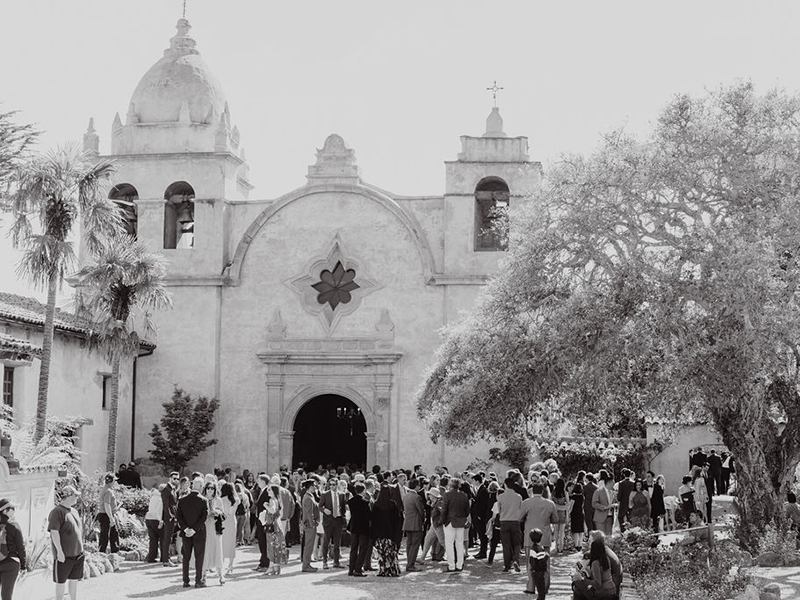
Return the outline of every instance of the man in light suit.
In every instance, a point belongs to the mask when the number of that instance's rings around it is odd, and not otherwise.
[[[407,562],[406,571],[411,572],[420,570],[415,565],[416,560],[424,534],[425,511],[423,501],[416,491],[418,484],[417,479],[411,479],[408,486],[408,491],[403,498],[403,509],[404,517],[403,526],[406,536],[406,548]]]
[[[302,500],[301,530],[302,534],[302,572],[315,572],[319,569],[311,565],[311,561],[320,513],[318,504],[315,498],[316,486],[316,481],[312,479],[304,480],[302,485],[304,494]]]
[[[328,560],[330,544],[333,543],[333,568],[345,568],[340,563],[340,546],[342,533],[345,523],[345,510],[347,499],[346,495],[337,491],[338,479],[332,476],[328,481],[329,489],[321,495],[319,505],[322,513],[323,533],[322,549],[323,559],[323,569],[328,569]]]
[[[543,548],[548,552],[552,541],[551,524],[555,524],[558,520],[555,504],[552,500],[543,497],[544,484],[536,480],[532,485],[532,496],[522,502],[521,509],[520,522],[524,524],[523,543],[526,550],[526,564],[528,563],[527,558],[532,547],[532,542],[530,538],[530,532],[534,529],[538,529],[543,532],[540,542]]]
[[[449,480],[449,488],[442,501],[442,522],[444,527],[445,541],[445,552],[448,564],[446,572],[462,571],[465,557],[464,540],[464,529],[467,525],[470,512],[469,498],[466,493],[459,490],[461,482],[457,477]]]
[[[611,536],[613,527],[614,517],[614,510],[615,505],[613,489],[614,479],[606,470],[601,470],[599,477],[599,487],[594,493],[592,501],[592,506],[594,510],[593,519],[596,530],[601,531],[607,536]]]

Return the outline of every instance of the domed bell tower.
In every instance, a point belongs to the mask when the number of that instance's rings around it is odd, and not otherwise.
[[[462,149],[456,161],[446,161],[444,272],[452,284],[469,285],[483,282],[497,270],[500,259],[504,256],[508,241],[504,229],[505,214],[524,202],[541,184],[541,163],[529,161],[527,136],[511,137],[506,135],[499,110],[495,105],[487,118],[485,133],[480,137],[461,135]]]
[[[187,19],[178,19],[177,31],[163,57],[145,73],[132,95],[124,123],[118,112],[112,126],[111,147],[116,169],[109,195],[123,211],[127,230],[152,249],[163,252],[167,259],[169,279],[174,283],[184,281],[193,286],[218,280],[228,260],[225,238],[226,200],[246,200],[252,187],[248,180],[248,168],[238,129],[231,124],[230,111],[221,86],[196,49],[196,43],[189,33],[191,27]],[[84,145],[97,151],[96,139],[87,133]]]

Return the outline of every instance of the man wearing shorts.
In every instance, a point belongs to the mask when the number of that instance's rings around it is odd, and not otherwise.
[[[81,518],[74,506],[78,499],[79,494],[73,486],[68,485],[63,488],[61,500],[50,512],[48,520],[48,526],[55,556],[53,571],[54,581],[56,585],[55,600],[63,600],[65,585],[68,581],[70,598],[75,598],[77,594],[77,585],[79,580],[83,579],[84,571],[84,559]]]

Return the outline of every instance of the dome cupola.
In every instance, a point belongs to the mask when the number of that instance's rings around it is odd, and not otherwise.
[[[192,123],[212,124],[218,122],[225,105],[225,97],[221,87],[196,49],[196,42],[189,34],[191,26],[186,19],[178,19],[177,33],[170,41],[170,47],[164,51],[164,56],[149,69],[137,86],[133,94],[128,114],[128,123],[162,123],[186,120]]]

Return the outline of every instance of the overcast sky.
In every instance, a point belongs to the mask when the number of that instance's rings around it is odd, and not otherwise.
[[[761,92],[776,86],[800,92],[800,4],[792,1],[759,3],[738,1],[604,2],[413,0],[389,2],[374,0],[254,1],[188,0],[187,14],[198,49],[226,92],[233,123],[238,124],[255,186],[250,198],[274,198],[304,184],[307,167],[328,134],[338,132],[355,152],[364,180],[394,193],[412,195],[444,193],[444,160],[453,160],[460,149],[459,135],[480,135],[493,102],[485,88],[495,80],[504,89],[497,95],[507,134],[528,136],[531,158],[547,164],[563,152],[589,152],[601,133],[623,124],[634,133],[645,133],[660,109],[674,93],[697,93],[742,79],[752,79]],[[163,55],[181,12],[182,0],[2,0],[0,27],[0,110],[20,110],[19,119],[43,130],[41,149],[81,138],[90,117],[94,117],[103,153],[110,150],[110,128],[116,111],[124,119],[133,90],[144,73]],[[3,223],[0,238],[0,290],[31,293],[14,278],[13,257]]]

